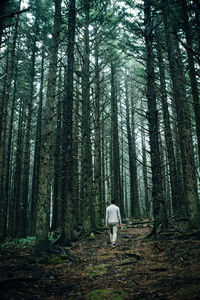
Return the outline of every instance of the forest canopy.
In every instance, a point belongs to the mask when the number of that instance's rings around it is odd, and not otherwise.
[[[200,6],[198,0],[141,0],[136,1],[104,0],[13,0],[1,2],[0,22],[0,186],[0,237],[2,241],[18,237],[36,236],[36,246],[43,247],[49,243],[49,231],[56,231],[60,233],[60,245],[66,245],[74,238],[79,230],[83,234],[102,228],[105,221],[105,210],[111,199],[115,199],[116,203],[120,208],[124,223],[127,219],[150,218],[153,223],[153,235],[167,228],[169,219],[188,219],[188,230],[200,230],[200,205],[199,201],[200,187],[200,100],[199,96],[200,68]]]

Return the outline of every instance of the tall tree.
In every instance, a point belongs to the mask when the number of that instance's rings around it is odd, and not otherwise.
[[[122,187],[121,183],[120,164],[119,146],[118,125],[118,108],[117,103],[116,82],[116,69],[115,62],[111,61],[111,115],[111,122],[112,152],[111,160],[112,172],[111,174],[112,178],[111,193],[111,197],[113,197],[120,208],[122,217],[124,217],[124,203],[123,203],[121,187]]]
[[[151,0],[144,0],[144,18],[146,51],[147,83],[147,89],[148,111],[149,132],[150,146],[151,161],[152,177],[152,198],[153,208],[154,224],[153,233],[156,233],[159,228],[165,228],[167,225],[167,217],[166,212],[165,201],[163,193],[163,188],[162,179],[160,151],[159,147],[158,128],[158,112],[156,103],[155,82],[154,61],[153,46],[152,48],[153,41],[153,37],[152,10],[152,4]]]
[[[186,47],[188,59],[189,73],[190,80],[191,84],[191,88],[193,100],[193,104],[194,110],[196,129],[199,160],[200,163],[200,103],[199,92],[198,88],[197,81],[195,66],[193,51],[193,44],[192,37],[193,33],[189,23],[188,10],[187,0],[180,0],[181,4],[183,20],[183,28],[185,32],[186,42],[187,43]]]
[[[40,168],[39,173],[38,194],[38,198],[36,212],[36,238],[35,253],[40,252],[49,247],[48,233],[49,229],[49,211],[50,207],[49,198],[49,188],[51,180],[51,156],[52,152],[53,130],[54,110],[55,96],[56,75],[57,67],[57,59],[60,33],[61,19],[61,0],[55,0],[54,26],[53,30],[52,43],[49,49],[50,60],[49,64],[48,77],[47,93],[45,106],[44,109],[44,117],[45,127],[43,128],[42,143],[40,155]]]
[[[15,59],[16,44],[18,32],[19,19],[19,15],[17,15],[15,22],[14,30],[12,39],[12,43],[10,47],[7,49],[8,53],[7,68],[7,73],[5,77],[4,84],[3,93],[0,105],[0,218],[1,222],[2,222],[0,227],[2,231],[4,219],[5,216],[3,211],[4,203],[3,195],[4,173],[4,168],[6,145],[6,132],[8,116],[8,108],[10,96],[11,86],[13,75]],[[22,1],[20,0],[18,4],[19,9]],[[9,48],[11,47],[11,51]]]
[[[73,107],[73,97],[74,99],[73,90],[74,90],[73,85],[74,61],[74,49],[75,37],[76,7],[76,0],[71,0],[69,5],[68,22],[68,46],[67,55],[68,61],[66,79],[66,88],[64,100],[63,119],[63,135],[62,158],[63,162],[62,191],[62,244],[67,244],[71,240],[73,229],[73,215],[72,217],[74,203],[73,202],[73,178],[71,175],[73,168],[73,159],[72,136],[72,132],[73,128],[72,124],[73,118],[72,119]]]
[[[176,166],[176,162],[174,152],[174,146],[173,142],[172,131],[170,121],[169,108],[167,96],[166,80],[164,66],[162,51],[160,40],[161,34],[158,26],[156,36],[156,45],[158,62],[160,85],[160,95],[162,106],[163,117],[164,123],[164,130],[166,146],[169,165],[170,178],[171,188],[172,197],[173,211],[176,214],[180,214],[181,204],[181,187],[178,180],[178,176]]]
[[[138,189],[137,178],[137,170],[136,161],[135,156],[136,158],[135,147],[135,140],[133,143],[134,136],[132,136],[132,131],[134,134],[134,120],[133,116],[134,112],[132,108],[132,112],[131,117],[132,115],[132,121],[131,123],[130,120],[130,106],[129,102],[130,102],[129,98],[128,83],[128,78],[126,78],[125,81],[125,96],[126,116],[126,121],[127,133],[128,141],[129,157],[129,161],[130,181],[130,192],[131,212],[131,216],[137,218],[140,216],[139,201]],[[133,99],[130,100],[133,102]],[[132,122],[132,126],[131,125]]]
[[[83,57],[82,78],[82,157],[82,173],[83,195],[83,232],[88,232],[95,227],[94,220],[94,216],[93,209],[94,211],[93,194],[93,181],[92,162],[91,139],[91,134],[90,101],[90,56],[89,35],[90,13],[90,0],[86,0],[84,3],[84,53]]]
[[[31,55],[30,78],[30,92],[28,96],[27,111],[27,117],[26,128],[25,139],[24,143],[25,143],[23,166],[22,189],[22,206],[21,210],[20,235],[24,237],[26,237],[27,231],[27,208],[28,204],[29,188],[30,165],[30,145],[31,129],[31,125],[33,109],[33,105],[35,86],[34,88],[35,72],[35,66],[37,50],[36,43],[36,39],[38,32],[38,18],[37,7],[36,9],[36,13],[34,27],[34,33],[32,43]]]
[[[44,59],[45,53],[44,46],[42,50],[41,69],[40,85],[39,94],[39,102],[37,116],[37,120],[35,138],[34,160],[33,167],[32,186],[32,190],[30,203],[31,209],[29,229],[29,232],[33,235],[35,234],[36,228],[36,210],[38,194],[38,182],[39,178],[40,160],[41,141],[42,119],[43,95],[44,77]]]
[[[178,43],[174,36],[172,32],[175,32],[176,28],[172,28],[172,23],[169,17],[170,12],[168,2],[169,1],[165,0],[161,3],[163,4],[162,9],[164,20],[168,53],[168,57],[170,68],[171,77],[173,86],[173,93],[175,102],[177,118],[177,122],[181,155],[182,167],[185,192],[185,198],[189,220],[189,227],[195,228],[199,228],[200,224],[199,209],[199,205],[197,187],[196,169],[194,159],[193,145],[190,118],[188,109],[188,105],[186,99],[186,92],[184,82],[185,82],[182,68],[180,60],[180,55],[179,50]]]

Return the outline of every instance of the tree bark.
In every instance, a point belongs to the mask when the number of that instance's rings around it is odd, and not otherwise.
[[[112,167],[111,196],[115,201],[116,203],[120,208],[121,214],[123,218],[124,216],[124,207],[121,190],[121,186],[120,165],[119,146],[118,125],[118,111],[117,102],[115,82],[116,78],[116,70],[115,66],[113,62],[111,62],[111,125],[112,147],[112,159],[111,164]]]
[[[185,32],[186,40],[187,48],[186,46],[187,53],[189,70],[189,74],[191,85],[192,94],[193,100],[193,105],[195,118],[196,128],[197,140],[198,150],[199,164],[200,162],[200,104],[199,93],[198,89],[197,82],[195,67],[193,54],[192,47],[193,49],[192,34],[190,27],[188,17],[188,8],[186,0],[181,0],[182,13],[183,17],[183,28]]]
[[[88,0],[84,2],[85,23],[84,32],[84,54],[83,58],[82,81],[82,158],[82,173],[83,195],[83,232],[86,233],[90,231],[95,228],[94,220],[93,191],[93,181],[92,162],[91,143],[90,104],[90,78],[89,80],[90,72],[90,63],[89,58],[90,60],[89,39],[89,21],[90,1]]]
[[[40,159],[39,179],[38,188],[38,198],[36,212],[36,242],[34,252],[39,253],[49,247],[48,235],[49,227],[49,191],[51,184],[51,176],[50,172],[51,168],[51,157],[52,151],[53,131],[54,110],[55,96],[56,76],[57,66],[57,59],[59,40],[61,20],[61,0],[56,0],[55,4],[54,25],[52,41],[52,44],[49,50],[50,54],[50,58],[48,78],[47,93],[46,101],[44,111],[44,118],[45,128],[43,128],[42,145],[41,144]]]
[[[73,120],[72,116],[73,112],[73,85],[74,63],[74,53],[75,31],[76,14],[75,7],[76,3],[75,0],[71,0],[69,5],[68,24],[68,49],[67,53],[68,61],[66,79],[66,89],[64,98],[63,117],[64,120],[63,125],[63,133],[62,156],[63,173],[62,180],[62,225],[61,223],[62,231],[62,244],[68,244],[72,237],[73,227],[73,219],[72,215],[73,211],[73,203],[74,199],[73,194],[73,178],[71,173],[73,169],[73,155],[72,140]]]
[[[43,96],[44,76],[44,58],[45,54],[44,47],[42,51],[41,72],[40,83],[39,98],[39,102],[37,116],[37,121],[35,139],[34,160],[32,182],[31,204],[30,212],[30,216],[29,231],[31,235],[34,235],[36,231],[36,212],[38,193],[39,176],[40,162],[41,141],[42,119]]]
[[[145,38],[147,58],[147,89],[148,111],[149,130],[150,146],[151,161],[152,177],[152,197],[153,205],[154,225],[153,232],[156,233],[159,227],[164,228],[167,226],[167,219],[165,203],[163,192],[162,176],[161,167],[160,149],[158,135],[158,112],[156,104],[155,82],[154,63],[154,58],[152,44],[152,29],[153,31],[151,16],[151,0],[144,0],[144,16],[145,34]]]
[[[10,94],[12,80],[14,68],[15,58],[15,54],[17,37],[18,33],[19,15],[17,15],[14,30],[13,37],[13,41],[11,46],[11,50],[10,52],[8,47],[8,65],[7,72],[4,85],[3,97],[1,102],[0,123],[0,225],[1,231],[3,227],[4,218],[4,214],[3,210],[4,204],[3,194],[4,174],[4,168],[6,145],[6,133],[7,123],[8,109]],[[21,4],[21,0],[20,0],[18,6],[19,4],[19,8]]]
[[[132,122],[130,124],[130,107],[128,95],[128,80],[126,77],[125,86],[125,97],[126,117],[126,122],[127,134],[128,142],[129,158],[129,162],[130,182],[130,194],[131,212],[131,216],[137,218],[140,216],[139,197],[138,193],[137,174],[137,170],[136,161],[134,156],[136,156],[135,149],[135,142],[133,141],[134,137],[131,133],[134,132],[134,123],[133,114],[134,112],[132,108],[132,115],[131,113],[132,118]],[[132,128],[132,132],[131,131],[131,126]],[[133,101],[133,99],[130,100]]]
[[[157,29],[156,46],[158,59],[158,63],[160,82],[160,88],[162,108],[164,124],[164,130],[166,146],[167,150],[167,154],[169,165],[170,179],[170,183],[172,196],[173,212],[176,214],[181,214],[181,188],[179,184],[175,158],[174,151],[174,147],[171,128],[169,111],[167,97],[166,81],[165,76],[164,66],[162,52],[160,43],[159,38],[160,40],[160,34],[159,29]]]
[[[169,18],[169,10],[167,0],[163,0],[163,14],[165,27],[167,46],[171,77],[173,86],[173,90],[177,116],[177,122],[181,155],[182,167],[185,192],[185,197],[187,206],[187,210],[189,219],[189,227],[194,228],[199,228],[200,226],[199,208],[197,188],[196,170],[195,166],[194,157],[192,136],[190,120],[188,108],[186,100],[186,92],[184,84],[185,80],[183,74],[182,67],[180,63],[180,58],[179,49],[173,33],[172,27]]]

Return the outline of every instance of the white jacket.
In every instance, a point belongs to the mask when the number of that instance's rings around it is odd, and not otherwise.
[[[106,225],[113,224],[113,223],[116,224],[121,224],[121,217],[119,207],[114,204],[111,204],[108,208],[107,206],[106,213]]]

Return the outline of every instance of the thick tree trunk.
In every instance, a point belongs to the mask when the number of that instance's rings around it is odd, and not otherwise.
[[[41,71],[40,83],[39,98],[39,103],[37,115],[37,121],[35,139],[34,160],[33,170],[32,185],[31,203],[30,212],[30,216],[29,231],[31,235],[34,235],[36,231],[36,210],[38,194],[39,173],[40,165],[40,161],[41,141],[41,137],[42,117],[43,97],[44,76],[44,60],[45,52],[43,48],[42,52]]]
[[[168,56],[170,67],[171,77],[173,86],[174,98],[176,106],[177,122],[181,155],[185,193],[184,192],[185,196],[190,227],[196,228],[200,228],[200,219],[197,186],[196,171],[194,159],[193,145],[190,120],[188,108],[186,100],[186,92],[184,84],[185,80],[183,74],[182,67],[180,63],[179,50],[177,43],[173,34],[172,33],[172,29],[169,18],[169,12],[168,5],[166,0],[163,0],[163,14],[165,27],[166,37],[167,44]]]
[[[82,173],[83,195],[83,232],[88,232],[95,227],[94,221],[93,190],[93,180],[92,163],[91,142],[90,105],[90,80],[89,76],[90,72],[90,67],[89,57],[90,53],[89,48],[89,15],[90,7],[89,0],[84,1],[85,25],[84,32],[84,55],[83,59],[82,80],[82,152],[83,157],[82,164]]]
[[[197,82],[195,67],[193,53],[192,49],[193,47],[192,38],[192,34],[191,29],[189,25],[188,14],[188,9],[186,0],[181,0],[182,9],[183,21],[183,27],[185,32],[187,47],[186,47],[188,59],[189,70],[189,74],[191,85],[192,95],[193,99],[193,103],[195,119],[196,127],[197,140],[199,159],[199,164],[200,162],[200,104],[199,93],[198,89]]]
[[[25,237],[26,237],[27,231],[27,208],[28,204],[29,188],[29,184],[30,162],[30,147],[31,125],[33,108],[34,90],[35,69],[36,51],[37,51],[36,44],[36,39],[35,34],[32,43],[32,50],[30,78],[30,92],[28,101],[27,106],[27,117],[26,128],[24,144],[25,144],[24,149],[23,171],[22,178],[22,202],[20,224],[20,236]],[[36,34],[38,29],[37,21],[38,23],[37,16],[36,17],[35,24],[35,28]]]
[[[150,144],[151,159],[152,177],[152,195],[153,207],[154,223],[154,227],[153,231],[156,232],[159,227],[164,228],[167,226],[167,219],[165,203],[163,192],[162,180],[161,163],[159,144],[158,133],[158,112],[156,104],[155,84],[154,63],[154,58],[152,44],[152,34],[151,9],[151,0],[144,0],[144,17],[145,33],[145,37],[147,57],[147,89],[148,111],[149,130]]]
[[[160,90],[162,107],[164,124],[164,130],[166,146],[167,150],[167,154],[169,165],[170,180],[172,197],[173,211],[176,215],[181,213],[181,188],[179,185],[178,177],[174,152],[174,147],[171,128],[169,111],[167,99],[166,81],[165,77],[164,66],[161,47],[160,43],[159,38],[160,35],[157,36],[156,45],[158,58],[158,62],[160,81]]]
[[[72,217],[73,209],[73,203],[74,199],[73,194],[73,178],[71,173],[73,169],[73,159],[72,138],[73,120],[72,116],[73,110],[73,85],[74,63],[74,53],[75,31],[75,23],[76,19],[75,4],[76,4],[75,0],[71,0],[69,5],[68,26],[68,49],[67,53],[68,61],[66,79],[66,88],[64,100],[63,115],[64,122],[63,123],[63,127],[62,162],[63,167],[62,186],[62,225],[61,223],[62,231],[62,244],[68,244],[72,237],[73,227],[73,215]]]
[[[49,247],[48,237],[49,225],[49,192],[51,184],[51,173],[50,175],[51,167],[52,146],[53,136],[53,126],[54,114],[55,92],[56,81],[57,61],[57,55],[58,51],[59,39],[61,20],[61,0],[56,0],[55,3],[54,28],[53,31],[52,46],[49,50],[50,54],[50,60],[48,77],[47,94],[45,106],[45,110],[44,119],[45,126],[43,130],[42,142],[40,154],[40,168],[39,173],[38,194],[38,198],[36,212],[36,239],[35,252],[38,253]]]

